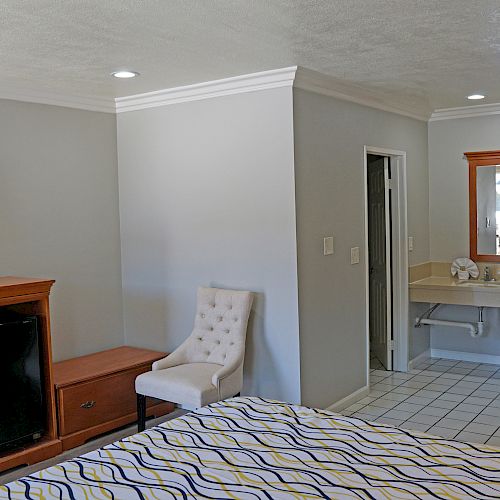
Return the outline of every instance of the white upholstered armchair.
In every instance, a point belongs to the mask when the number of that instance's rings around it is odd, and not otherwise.
[[[194,328],[190,336],[172,353],[152,365],[152,371],[139,375],[135,382],[137,397],[138,424],[139,432],[145,429],[146,396],[152,397],[180,404],[183,408],[194,409],[238,394],[241,390],[243,379],[243,368],[247,323],[254,295],[250,292],[199,287],[197,297],[197,307]]]

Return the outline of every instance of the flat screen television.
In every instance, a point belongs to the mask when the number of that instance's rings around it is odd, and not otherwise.
[[[2,387],[2,402],[0,406],[0,451],[12,449],[37,440],[43,435],[45,422],[44,402],[42,386],[42,369],[40,357],[40,347],[36,316],[28,316],[8,311],[0,311],[0,379]]]

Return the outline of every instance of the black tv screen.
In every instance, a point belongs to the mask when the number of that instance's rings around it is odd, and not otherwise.
[[[0,311],[0,379],[2,383],[2,403],[0,407],[0,450],[15,448],[38,439],[43,434],[44,426],[44,404],[42,386],[42,369],[40,359],[40,348],[36,316],[26,316],[8,311]]]

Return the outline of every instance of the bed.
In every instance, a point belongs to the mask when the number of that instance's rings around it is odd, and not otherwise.
[[[213,404],[107,446],[0,487],[0,498],[60,499],[119,499],[216,498],[249,499],[272,498],[362,498],[391,499],[414,498],[500,498],[500,450],[482,445],[471,445],[364,421],[326,411],[252,397],[241,397]]]

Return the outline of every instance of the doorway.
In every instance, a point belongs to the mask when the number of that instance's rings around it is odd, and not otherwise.
[[[390,158],[386,156],[367,154],[367,161],[368,233],[369,292],[369,325],[370,369],[377,369],[392,370],[393,362],[392,355],[393,336],[392,329],[392,311],[393,307],[392,288],[392,212],[390,192],[391,172]]]
[[[365,269],[366,309],[366,367],[367,385],[369,385],[370,363],[378,363],[378,369],[407,372],[408,368],[408,251],[407,218],[406,152],[382,148],[365,146],[364,151],[365,215]]]

